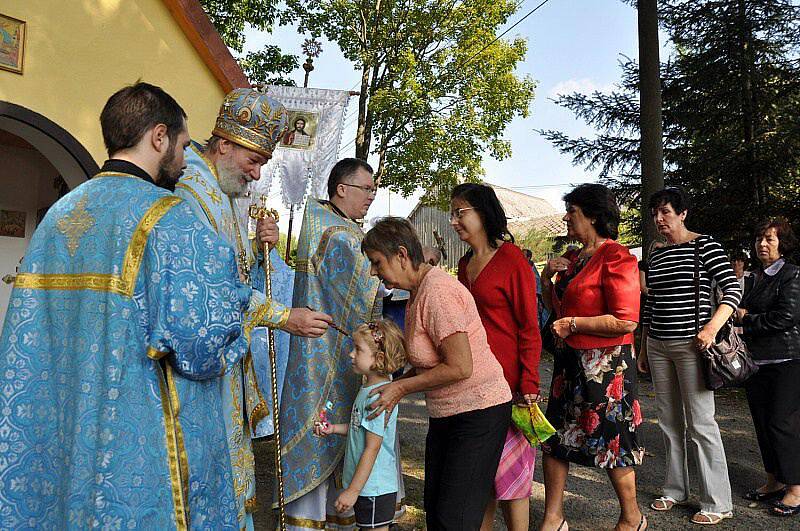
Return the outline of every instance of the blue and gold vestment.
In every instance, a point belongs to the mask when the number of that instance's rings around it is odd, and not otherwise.
[[[101,173],[54,204],[32,238],[11,296],[0,345],[0,529],[88,529],[93,527],[151,529],[239,529],[221,401],[221,373],[240,362],[246,353],[249,334],[259,317],[246,313],[252,290],[238,281],[234,250],[198,220],[184,201],[144,180],[127,174]]]
[[[318,437],[313,434],[314,423],[329,401],[332,405],[327,414],[331,423],[347,423],[361,380],[353,373],[349,353],[353,347],[352,340],[330,327],[320,339],[292,336],[280,411],[285,498],[287,503],[298,499],[316,488],[331,475],[343,459],[346,440],[341,437]],[[351,333],[361,324],[380,316],[381,306],[377,294],[380,280],[370,276],[370,264],[360,248],[364,233],[355,222],[339,215],[329,203],[310,199],[305,210],[302,228],[298,242],[294,292],[294,306],[307,306],[330,315],[336,324]]]
[[[233,478],[234,493],[239,506],[240,527],[252,529],[252,517],[248,514],[256,509],[255,467],[251,438],[271,433],[272,424],[270,412],[272,408],[268,350],[263,329],[257,329],[253,334],[249,353],[223,377],[222,394]],[[186,169],[176,188],[176,194],[187,202],[204,223],[237,250],[239,269],[257,289],[250,311],[261,315],[259,324],[278,328],[285,324],[290,310],[274,296],[282,295],[287,304],[292,293],[285,288],[287,269],[273,249],[270,257],[276,266],[283,266],[273,277],[273,301],[266,300],[263,296],[264,272],[257,264],[258,251],[248,241],[247,222],[241,215],[235,201],[221,190],[215,165],[205,157],[199,145],[193,144],[185,150]],[[276,352],[283,352],[278,361],[280,367],[288,355],[288,334],[281,332],[277,336]]]

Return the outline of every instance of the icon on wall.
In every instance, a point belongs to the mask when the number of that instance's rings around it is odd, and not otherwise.
[[[18,211],[0,210],[0,236],[23,238],[25,237],[25,229],[26,213]]]
[[[0,13],[0,69],[22,74],[23,70],[23,65],[25,38],[25,22]]]

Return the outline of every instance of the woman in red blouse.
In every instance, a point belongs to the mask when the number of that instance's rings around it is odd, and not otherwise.
[[[458,277],[474,297],[492,351],[502,366],[505,377],[517,402],[533,404],[539,397],[539,363],[541,340],[538,324],[535,276],[522,251],[515,245],[507,227],[506,217],[493,189],[484,185],[468,183],[455,187],[451,194],[451,223],[461,240],[468,244],[471,248],[458,264]],[[509,530],[527,530],[529,521],[529,499],[531,492],[535,459],[535,451],[522,433],[513,425],[509,428],[495,480],[495,499],[499,501]],[[493,502],[486,507],[482,529],[491,531],[497,504]]]
[[[558,315],[551,328],[560,345],[554,354],[554,370],[546,416],[558,432],[544,444],[545,514],[541,530],[567,530],[563,512],[563,496],[570,463],[606,469],[619,500],[621,510],[615,531],[644,530],[648,525],[637,504],[634,465],[640,464],[645,450],[637,442],[636,429],[642,420],[637,396],[636,363],[632,343],[639,316],[639,300],[640,290],[637,261],[626,248],[613,240],[617,237],[620,213],[613,194],[604,186],[597,184],[582,184],[563,197],[567,205],[566,222],[569,237],[580,242],[582,247],[549,261],[542,275],[544,304]]]

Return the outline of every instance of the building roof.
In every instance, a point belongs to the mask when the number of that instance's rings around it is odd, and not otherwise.
[[[208,18],[198,0],[162,0],[195,49],[214,76],[226,94],[234,88],[250,87],[250,83],[240,66],[227,47]]]
[[[553,215],[558,213],[554,207],[544,199],[519,192],[496,185],[486,183],[494,189],[496,194],[506,213],[509,223],[515,223]]]

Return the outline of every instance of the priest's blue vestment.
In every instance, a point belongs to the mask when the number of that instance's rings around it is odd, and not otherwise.
[[[317,496],[313,491],[329,479],[342,462],[346,440],[342,437],[319,437],[314,435],[313,427],[322,409],[326,409],[331,423],[348,423],[352,405],[361,380],[353,373],[349,353],[353,347],[351,338],[330,327],[321,338],[292,337],[281,405],[282,454],[286,503]],[[370,276],[370,263],[360,249],[363,233],[358,224],[342,215],[330,203],[311,199],[307,204],[298,243],[294,293],[294,306],[307,306],[330,315],[336,325],[351,333],[361,324],[381,316],[381,306],[377,294],[380,283],[377,277]],[[289,527],[322,526],[326,523],[302,509],[287,511]]]

